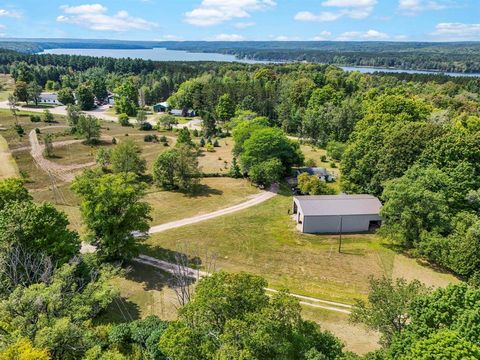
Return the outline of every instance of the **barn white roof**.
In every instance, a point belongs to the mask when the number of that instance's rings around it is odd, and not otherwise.
[[[332,216],[355,215],[368,215],[379,214],[381,207],[381,203],[378,198],[371,195],[362,194],[358,195],[349,195],[344,194],[340,195],[330,195],[308,196],[295,196],[294,199],[301,211],[306,216]]]

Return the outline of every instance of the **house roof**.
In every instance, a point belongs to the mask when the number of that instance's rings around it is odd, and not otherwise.
[[[306,172],[307,173],[310,175],[315,175],[320,177],[322,176],[326,176],[331,175],[326,168],[320,167],[311,167],[307,168],[300,168],[294,171],[297,176],[301,174]]]
[[[168,103],[166,102],[162,102],[158,103],[154,104],[156,105],[152,105],[155,107],[159,106],[164,108],[168,108]]]
[[[362,194],[360,195],[349,195],[344,194],[340,195],[330,195],[308,196],[295,196],[294,199],[303,214],[307,216],[318,216],[361,215],[375,215],[379,214],[381,207],[381,203],[378,198],[371,195]]]
[[[58,97],[56,93],[50,93],[44,92],[40,94],[40,99],[45,100],[53,100],[57,101],[58,99]]]

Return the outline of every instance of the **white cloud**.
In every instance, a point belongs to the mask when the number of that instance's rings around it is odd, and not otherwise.
[[[312,12],[304,11],[300,11],[302,12],[298,12],[295,16],[294,19],[298,21],[311,22],[325,22],[334,21],[338,19],[343,15],[339,13],[327,12],[322,12],[318,14],[313,14]]]
[[[20,18],[22,17],[22,13],[19,11],[13,11],[4,9],[0,9],[0,17],[5,17]]]
[[[188,23],[199,26],[210,26],[215,25],[234,19],[249,18],[252,12],[266,10],[276,6],[276,2],[273,0],[202,0],[201,4],[191,11],[184,14],[185,20]]]
[[[328,7],[339,8],[332,11],[322,11],[317,14],[315,14],[309,11],[299,11],[293,18],[298,21],[315,22],[323,22],[334,21],[343,17],[348,17],[354,19],[365,19],[372,13],[375,5],[377,4],[377,0],[329,0],[322,2],[322,7]]]
[[[100,4],[83,4],[85,5],[73,6],[68,6],[66,5],[61,7],[65,15],[61,15],[57,17],[57,21],[74,24],[86,27],[93,30],[104,31],[115,31],[122,32],[136,29],[139,30],[147,30],[157,26],[157,24],[146,20],[142,18],[134,17],[130,16],[128,12],[124,10],[119,11],[113,15],[107,15],[108,8]]]
[[[299,41],[300,39],[299,37],[295,36],[277,35],[279,36],[269,36],[275,41]]]
[[[357,31],[344,32],[336,39],[341,41],[358,40],[384,40],[389,38],[389,35],[385,33],[377,31],[378,30],[369,30],[364,32],[358,31]]]
[[[331,32],[327,31],[321,31],[320,34],[312,38],[313,41],[322,41],[326,40],[332,35]]]
[[[366,7],[373,6],[378,2],[375,0],[327,0],[322,3],[322,6],[339,7]]]
[[[244,40],[244,37],[242,35],[236,34],[219,34],[214,36],[209,40],[224,41],[240,41]]]
[[[257,24],[254,22],[239,22],[234,25],[234,26],[239,29],[244,29],[246,28],[255,26]]]
[[[402,13],[406,15],[413,16],[417,15],[419,12],[426,11],[440,10],[445,9],[454,5],[449,0],[448,2],[441,0],[399,0],[399,8]]]
[[[478,40],[480,37],[480,23],[475,24],[453,23],[440,23],[436,25],[435,30],[431,35],[438,37],[444,40]]]

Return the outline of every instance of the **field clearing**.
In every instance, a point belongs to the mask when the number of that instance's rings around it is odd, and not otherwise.
[[[247,180],[242,179],[222,178],[204,178],[201,182],[199,192],[195,195],[189,195],[177,192],[163,191],[154,191],[153,187],[144,199],[152,205],[152,224],[156,225],[193,216],[199,215],[215,211],[219,209],[235,205],[244,202],[251,196],[259,193],[258,189],[250,184]]]
[[[216,254],[218,268],[233,272],[246,271],[266,277],[271,287],[286,288],[295,293],[340,302],[351,303],[357,298],[365,298],[367,294],[369,276],[393,276],[395,258],[400,256],[383,243],[381,238],[373,234],[343,235],[342,252],[338,252],[339,237],[335,235],[313,235],[301,234],[295,230],[295,223],[288,214],[291,203],[291,197],[287,195],[280,195],[262,204],[246,210],[193,225],[171,230],[153,235],[147,242],[143,252],[155,257],[168,259],[172,252],[186,247]],[[418,267],[417,276],[421,281],[425,268],[418,264],[411,264]],[[437,275],[434,271],[428,272],[428,277],[444,277],[444,274]],[[397,267],[396,276],[402,276],[404,270]],[[455,278],[447,276],[446,282],[454,282]],[[190,256],[199,256],[193,252]]]
[[[205,173],[219,173],[223,174],[228,173],[233,159],[232,150],[234,142],[232,138],[226,138],[222,139],[218,139],[219,147],[215,147],[213,152],[208,152],[202,148],[199,158],[199,166],[201,167],[201,171]],[[200,140],[196,139],[194,140],[197,142]]]
[[[105,314],[94,321],[97,323],[119,323],[144,318],[150,315],[156,315],[165,320],[176,320],[177,314],[178,302],[174,291],[169,287],[170,275],[152,267],[145,265],[134,263],[129,269],[125,276],[115,278],[113,282],[119,289],[121,299],[112,303]]]
[[[285,287],[293,292],[335,301],[351,303],[354,298],[366,296],[369,275],[380,276],[391,271],[394,253],[378,244],[381,240],[373,234],[343,236],[342,254],[337,252],[338,236],[321,236],[300,234],[295,229],[295,224],[288,213],[291,203],[291,196],[279,195],[265,203],[231,215],[221,217],[193,225],[153,235],[147,242],[144,252],[155,257],[165,257],[165,250],[174,251],[183,244],[216,253],[218,257],[217,263],[219,268],[234,272],[245,271],[265,276],[272,287],[280,288]]]
[[[317,322],[320,325],[321,329],[329,331],[339,338],[345,345],[345,350],[353,352],[360,355],[376,350],[380,347],[379,344],[380,334],[369,330],[361,324],[354,324],[349,321],[349,315],[331,311],[304,306],[302,306],[302,314],[303,318]]]
[[[8,146],[8,144],[4,137],[0,135],[0,179],[3,179],[11,177],[15,177],[19,175],[19,170],[14,158],[10,152]]]
[[[14,88],[15,87],[13,78],[10,75],[6,74],[0,74],[0,101],[4,101],[8,100],[8,96],[13,92]]]

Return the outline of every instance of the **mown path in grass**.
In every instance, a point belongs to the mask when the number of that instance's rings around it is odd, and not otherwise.
[[[17,165],[9,149],[8,144],[4,137],[0,135],[0,179],[18,176],[19,172]]]

